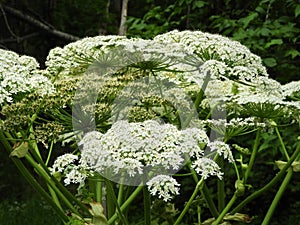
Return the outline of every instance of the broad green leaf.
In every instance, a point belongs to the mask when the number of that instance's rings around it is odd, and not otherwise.
[[[14,148],[14,150],[10,153],[10,157],[11,157],[15,156],[19,158],[23,158],[28,152],[29,146],[28,148],[28,143],[26,142],[24,142]]]
[[[264,62],[266,66],[270,67],[274,67],[278,64],[277,63],[275,58],[270,58],[272,57],[263,59],[263,63]]]
[[[265,48],[268,48],[273,45],[278,45],[283,44],[283,43],[282,39],[272,39],[270,42],[266,43]]]

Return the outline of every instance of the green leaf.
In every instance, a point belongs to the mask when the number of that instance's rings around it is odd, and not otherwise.
[[[294,161],[291,166],[294,172],[300,172],[300,161]],[[283,168],[287,163],[287,162],[279,160],[277,161],[275,161],[275,163],[280,170],[284,169]]]
[[[96,225],[108,225],[107,219],[106,218],[104,214],[104,210],[101,204],[96,202],[92,202],[94,203],[90,203],[91,208],[90,211],[93,217],[93,224]]]
[[[270,58],[272,57],[263,59],[263,63],[264,62],[266,66],[270,67],[274,67],[278,64],[277,63],[275,58]]]
[[[197,1],[195,2],[194,3],[192,9],[199,8],[201,8],[207,4],[205,1]]]
[[[29,150],[28,144],[27,142],[23,142],[23,143],[13,148],[15,149],[10,153],[10,157],[16,156],[14,157],[23,158],[28,152],[28,148]]]
[[[300,4],[298,4],[295,9],[295,18],[299,16],[300,14]]]
[[[254,13],[250,13],[247,17],[239,19],[241,20],[239,21],[243,24],[243,28],[246,29],[251,21],[255,19],[257,16],[258,18],[258,13],[256,12],[252,12]]]
[[[270,42],[266,43],[265,48],[268,48],[273,45],[279,45],[283,44],[283,43],[282,39],[272,39]]]
[[[299,51],[295,49],[290,49],[292,50],[288,50],[285,55],[286,56],[291,56],[292,59],[297,58],[295,57],[300,56],[300,52]]]
[[[262,36],[266,36],[270,35],[271,31],[267,28],[263,27],[260,31],[260,33]]]

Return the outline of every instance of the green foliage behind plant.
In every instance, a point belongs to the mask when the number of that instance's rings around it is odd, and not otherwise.
[[[133,36],[141,36],[144,38],[149,38],[172,29],[180,29],[203,30],[228,36],[242,43],[248,47],[255,53],[261,56],[265,65],[268,67],[269,73],[272,77],[276,77],[277,80],[284,83],[293,80],[298,79],[298,73],[300,65],[299,61],[300,53],[299,49],[300,33],[299,20],[300,16],[300,1],[269,0],[257,1],[235,1],[231,0],[215,1],[178,0],[171,3],[148,0],[144,10],[149,7],[144,16],[138,17],[131,16],[128,20],[129,28],[128,35]]]

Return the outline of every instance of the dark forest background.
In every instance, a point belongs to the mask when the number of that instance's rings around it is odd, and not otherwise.
[[[79,38],[89,36],[115,34],[119,33],[122,10],[122,5],[127,3],[126,36],[137,36],[145,38],[151,38],[155,35],[175,29],[182,30],[198,30],[225,35],[239,41],[261,57],[268,69],[270,76],[283,83],[299,79],[300,57],[300,0],[214,0],[208,1],[188,0],[55,0],[0,0],[0,48],[9,49],[21,54],[26,54],[36,57],[42,66],[50,49],[57,46],[63,46]]]

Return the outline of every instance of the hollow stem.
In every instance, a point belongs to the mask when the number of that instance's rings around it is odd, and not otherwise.
[[[262,225],[268,225],[277,206],[281,198],[291,179],[293,174],[293,170],[290,168],[283,181],[271,204],[265,217],[262,223]]]
[[[143,188],[142,184],[141,186],[138,186],[135,190],[127,199],[120,207],[121,212],[123,212],[132,202],[142,190]],[[109,225],[113,224],[118,217],[118,213],[115,212],[109,219],[108,222]]]
[[[245,172],[244,183],[245,185],[246,183],[248,178],[254,164],[254,163],[258,149],[259,144],[260,140],[260,130],[258,130],[257,129],[256,136],[253,148],[250,159],[248,166]]]
[[[217,225],[220,224],[220,223],[223,219],[224,217],[230,209],[236,200],[237,199],[237,195],[235,193],[233,196],[226,206],[215,221],[211,224],[213,225]]]
[[[202,185],[203,185],[204,179],[202,178],[197,184],[189,200],[186,204],[184,208],[179,216],[175,222],[174,225],[179,225],[185,214],[186,214],[190,207],[193,201],[197,195]]]
[[[143,187],[144,201],[144,213],[145,223],[143,224],[147,225],[151,225],[151,201],[150,194],[146,186]]]
[[[286,171],[300,154],[300,145],[298,145],[298,146],[293,154],[288,161],[280,171],[270,182],[260,189],[256,191],[244,200],[237,206],[231,211],[231,214],[237,213],[238,212],[246,205],[253,200],[258,197],[265,192],[271,188],[276,184],[278,183],[281,178],[285,175]]]

